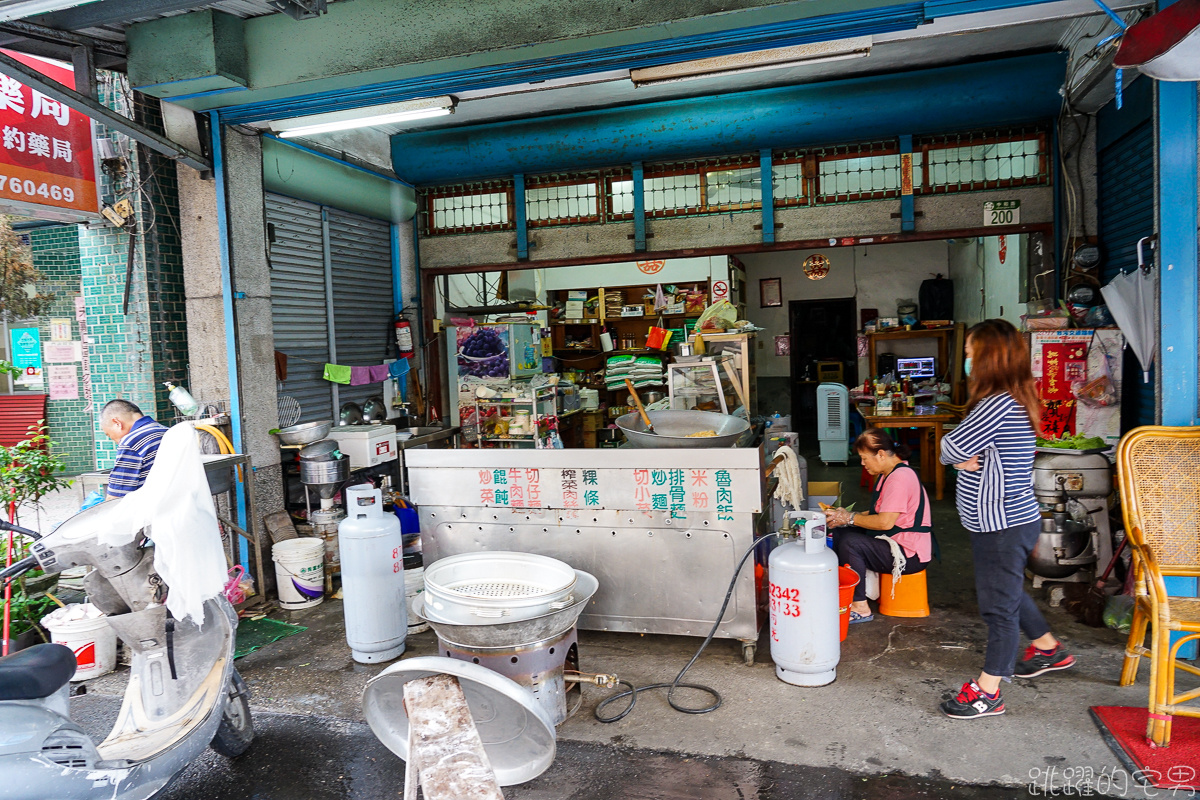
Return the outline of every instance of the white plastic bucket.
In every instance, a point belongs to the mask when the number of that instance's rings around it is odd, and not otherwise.
[[[105,675],[115,668],[117,657],[117,636],[104,617],[74,621],[56,621],[49,616],[43,619],[43,624],[50,633],[52,642],[69,647],[76,656],[77,666],[71,681],[81,681]]]
[[[408,623],[407,633],[411,634],[420,633],[429,629],[429,625],[415,614],[414,605],[416,597],[424,591],[423,567],[404,569],[406,604],[408,611],[407,617]]]
[[[301,537],[275,543],[272,549],[272,558],[274,562],[280,606],[288,610],[297,610],[316,606],[323,602],[325,546],[324,540],[318,537]]]

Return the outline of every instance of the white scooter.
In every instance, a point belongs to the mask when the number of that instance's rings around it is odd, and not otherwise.
[[[168,590],[154,570],[154,549],[140,532],[130,543],[113,547],[98,540],[96,523],[115,500],[80,513],[46,536],[0,521],[0,531],[11,530],[35,539],[30,556],[0,571],[0,589],[11,579],[39,566],[48,574],[83,565],[95,567],[84,581],[91,602],[108,615],[107,620],[132,654],[130,676],[118,718],[111,733],[98,745],[69,717],[69,681],[77,665],[72,650],[60,644],[40,644],[0,659],[0,797],[4,800],[145,800],[159,793],[208,746],[229,758],[243,754],[254,738],[246,685],[233,667],[237,613],[222,595],[205,602],[203,625],[171,618],[163,601]]]

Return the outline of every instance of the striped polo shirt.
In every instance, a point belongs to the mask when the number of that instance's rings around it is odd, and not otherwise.
[[[964,527],[971,532],[996,532],[1040,519],[1040,510],[1033,492],[1032,471],[1036,437],[1026,411],[1009,393],[1003,393],[981,400],[961,423],[942,438],[940,461],[945,464],[961,463],[976,455],[981,455],[981,469],[973,472],[959,470],[956,481],[956,506]]]
[[[134,423],[130,430],[119,442],[114,466],[109,477],[107,489],[107,498],[120,498],[142,486],[154,462],[160,442],[167,429],[149,416],[143,416]]]

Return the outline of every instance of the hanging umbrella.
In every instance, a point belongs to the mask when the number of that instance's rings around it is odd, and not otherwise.
[[[1143,379],[1147,384],[1150,380],[1149,371],[1153,363],[1156,340],[1156,302],[1158,290],[1155,272],[1143,269],[1136,269],[1132,272],[1119,274],[1107,285],[1101,288],[1101,292],[1110,312],[1126,338],[1127,343],[1139,360],[1143,371]]]

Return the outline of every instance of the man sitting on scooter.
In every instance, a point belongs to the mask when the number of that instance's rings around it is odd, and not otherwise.
[[[107,484],[107,499],[120,498],[142,486],[155,460],[161,439],[167,428],[143,413],[137,405],[122,399],[113,399],[103,407],[100,416],[101,429],[110,439],[118,444],[116,459]]]

